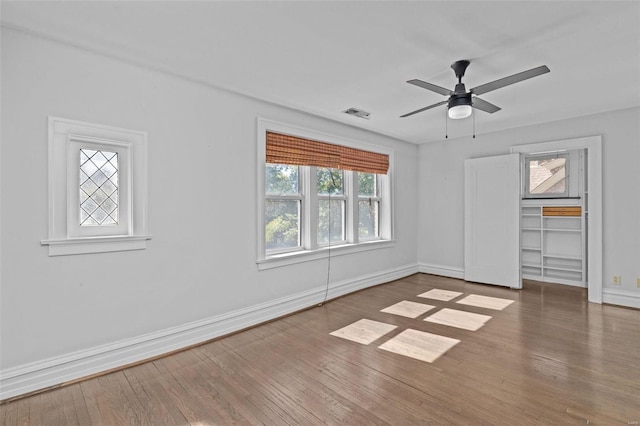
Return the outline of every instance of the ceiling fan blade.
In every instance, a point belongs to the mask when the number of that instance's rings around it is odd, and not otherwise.
[[[419,109],[401,116],[399,117],[402,118],[410,116],[424,111],[430,109],[446,104],[447,104],[448,100],[447,100]]]
[[[519,73],[485,84],[470,89],[470,92],[474,94],[479,95],[504,87],[518,82],[550,72],[550,69],[544,65],[539,67],[535,68]]]
[[[448,97],[454,93],[450,90],[437,85],[433,84],[417,79],[407,81],[407,83],[412,84],[443,95]]]
[[[472,107],[483,111],[489,113],[494,113],[500,110],[501,110],[501,108],[495,105],[474,96],[473,98],[472,96]]]

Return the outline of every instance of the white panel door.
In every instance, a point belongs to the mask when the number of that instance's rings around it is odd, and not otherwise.
[[[520,198],[520,154],[512,154],[502,156],[471,159],[465,161],[464,260],[464,278],[468,281],[505,286],[516,288],[523,288],[520,273],[519,220]]]

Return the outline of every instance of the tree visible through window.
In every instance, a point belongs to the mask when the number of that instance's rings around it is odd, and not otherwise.
[[[265,180],[265,245],[267,250],[294,248],[300,246],[300,227],[301,205],[302,199],[299,188],[299,166],[276,164],[267,164]]]
[[[358,230],[360,239],[379,238],[379,210],[380,198],[378,181],[376,175],[371,173],[358,173],[358,196],[359,228]]]
[[[318,244],[326,244],[345,240],[345,205],[344,182],[344,175],[343,171],[336,169],[318,167],[316,170],[317,180],[318,208],[319,213],[318,224]]]

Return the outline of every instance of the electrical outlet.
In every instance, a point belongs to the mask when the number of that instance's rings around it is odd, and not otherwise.
[[[640,288],[640,278],[637,278],[637,287]]]
[[[612,284],[615,285],[620,285],[621,283],[621,276],[617,275],[615,275],[614,277],[613,275]]]

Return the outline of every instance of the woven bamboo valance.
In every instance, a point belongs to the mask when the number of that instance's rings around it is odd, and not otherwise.
[[[361,150],[298,137],[271,132],[266,132],[266,163],[324,167],[363,172],[367,173],[386,174],[389,167],[389,159],[388,155]]]

